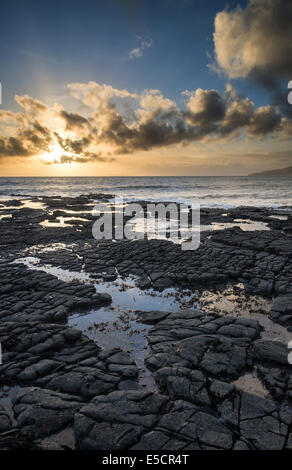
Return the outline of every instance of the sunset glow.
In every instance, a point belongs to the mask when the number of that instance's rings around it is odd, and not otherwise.
[[[291,27],[285,22],[280,25],[280,18],[287,17],[285,2],[274,0],[269,2],[233,0],[228,11],[223,1],[211,2],[207,9],[202,2],[158,2],[165,25],[164,41],[159,35],[159,28],[151,22],[152,3],[145,2],[145,20],[151,33],[131,31],[119,8],[113,10],[104,5],[89,27],[91,40],[99,29],[100,34],[94,43],[85,35],[73,35],[67,28],[66,20],[62,21],[63,34],[72,40],[70,52],[65,57],[59,41],[49,35],[47,39],[48,43],[42,52],[33,52],[22,47],[21,39],[30,37],[30,30],[22,24],[9,55],[19,56],[22,70],[30,70],[29,78],[22,75],[21,79],[6,67],[1,78],[3,101],[0,111],[0,171],[2,175],[81,175],[205,175],[243,175],[254,171],[288,166],[291,160],[292,123],[287,86],[292,77],[291,52]],[[80,11],[72,10],[72,21],[79,25]],[[267,33],[267,19],[270,28],[279,32],[277,36]],[[274,3],[278,5],[279,15],[274,14]],[[119,46],[115,48],[112,44],[112,35]],[[93,59],[96,49],[100,55]],[[109,28],[112,21],[115,27]]]
[[[95,468],[117,465],[135,470],[144,465],[198,465],[197,455],[229,456],[268,451],[292,451],[292,0],[78,0],[16,1],[1,4],[0,53],[0,321],[0,450],[10,450],[9,458],[32,450],[31,459],[53,456],[89,463]]]

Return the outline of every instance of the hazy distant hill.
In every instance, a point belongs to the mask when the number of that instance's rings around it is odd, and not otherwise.
[[[249,176],[292,176],[292,166],[289,167],[280,169],[271,170],[255,173],[250,174]]]

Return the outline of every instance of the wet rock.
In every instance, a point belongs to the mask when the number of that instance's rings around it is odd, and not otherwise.
[[[234,445],[233,450],[240,450],[238,451],[246,450],[250,450],[250,449],[247,444],[243,441],[242,440],[238,440]]]
[[[225,382],[217,381],[213,381],[210,388],[210,393],[217,399],[221,400],[225,398],[232,393],[235,389],[234,385]]]
[[[137,375],[137,369],[127,353],[124,354],[124,363],[127,357],[128,364],[122,364],[122,357],[114,363],[117,351],[109,351],[109,360],[105,361],[100,350],[95,343],[75,330],[61,325],[29,322],[19,324],[15,322],[8,323],[2,322],[0,326],[0,340],[3,346],[3,363],[0,367],[0,375],[3,381],[18,383],[24,385],[32,385],[76,396],[84,400],[89,399],[96,395],[110,392],[118,388],[119,382],[125,377],[133,377]],[[115,363],[115,370],[110,370]]]
[[[38,450],[38,444],[35,440],[34,435],[27,433],[23,433],[17,429],[13,429],[5,433],[0,433],[0,450],[8,450],[13,451],[18,450]]]
[[[13,400],[13,408],[17,421],[18,426],[22,432],[27,432],[32,434],[37,438],[43,438],[63,429],[73,423],[74,415],[84,404],[80,399],[69,395],[56,392],[49,390],[32,387],[19,389]]]
[[[138,312],[137,314],[138,318],[142,323],[149,324],[153,324],[157,323],[167,317],[170,313],[171,312],[157,311],[151,311],[147,312]]]
[[[172,400],[180,399],[187,400],[198,405],[205,405],[207,406],[211,404],[206,387],[206,380],[203,374],[198,370],[193,370],[181,367],[163,367],[156,372],[154,376],[161,390],[166,391]]]
[[[256,358],[257,358],[262,362],[275,363],[283,365],[288,366],[288,350],[287,345],[275,341],[257,340],[253,346],[253,352]]]
[[[111,302],[111,297],[107,294],[102,294],[96,293],[94,286],[81,284],[77,281],[69,283],[62,281],[51,275],[43,272],[30,270],[22,265],[9,265],[3,262],[0,266],[0,275],[4,277],[0,291],[0,321],[19,322],[40,321],[45,322],[64,323],[67,319],[70,313],[74,311],[85,311],[91,308],[98,308]]]
[[[8,411],[6,410],[4,406],[0,404],[0,435],[1,437],[1,433],[9,431],[12,427],[12,421]]]
[[[151,358],[147,358],[146,362],[152,370],[161,367],[179,365],[192,369],[196,368],[213,377],[228,379],[237,378],[245,368],[247,359],[247,348],[252,339],[260,335],[260,327],[257,322],[249,321],[243,322],[232,317],[218,318],[214,316],[208,319],[203,312],[197,310],[172,313],[149,331],[149,340],[153,353]]]
[[[258,372],[265,386],[269,391],[273,398],[277,400],[283,400],[286,395],[290,398],[289,393],[288,387],[289,379],[289,374],[288,370],[272,368],[260,366],[258,368]]]
[[[272,307],[270,314],[271,318],[275,321],[282,324],[287,325],[292,325],[292,295],[284,295],[286,296],[279,295],[275,300]]]
[[[77,449],[114,450],[127,449],[136,443],[141,435],[152,427],[157,422],[160,410],[163,404],[167,402],[167,397],[160,395],[154,395],[146,392],[124,391],[120,391],[104,396],[97,397],[88,404],[84,406],[75,416],[75,431],[76,445]]]
[[[242,283],[246,296],[264,296],[274,303],[269,317],[274,321],[291,328],[292,265],[291,220],[274,220],[269,217],[276,211],[246,207],[229,210],[226,218],[222,209],[202,209],[202,223],[208,225],[213,221],[222,222],[241,218],[268,223],[270,231],[245,232],[237,227],[212,233],[211,238],[203,235],[200,247],[193,251],[183,251],[180,246],[165,240],[112,240],[96,241],[91,238],[92,215],[87,213],[94,206],[94,200],[106,200],[108,196],[98,194],[73,198],[51,197],[36,198],[34,202],[42,202],[47,206],[40,209],[21,208],[12,212],[12,217],[5,221],[1,220],[0,303],[0,339],[3,349],[3,363],[0,367],[0,382],[18,384],[26,388],[15,398],[14,411],[20,429],[11,429],[12,419],[7,410],[0,409],[0,448],[13,448],[16,440],[21,448],[61,448],[54,440],[58,431],[72,426],[74,415],[77,448],[112,450],[137,449],[164,450],[231,449],[291,449],[291,418],[292,382],[286,344],[259,338],[263,331],[256,320],[231,316],[219,317],[214,310],[206,312],[196,309],[174,312],[136,312],[140,321],[154,325],[149,332],[150,351],[146,363],[153,373],[159,389],[157,394],[138,391],[137,367],[129,353],[118,349],[104,351],[78,331],[64,325],[73,310],[79,313],[108,304],[111,299],[107,294],[97,294],[93,285],[84,285],[77,281],[65,282],[43,272],[29,269],[19,264],[9,264],[24,254],[40,257],[41,263],[73,271],[89,273],[93,279],[112,281],[119,275],[123,276],[136,275],[139,287],[161,290],[173,286],[192,289],[221,288],[227,283]],[[270,394],[267,398],[249,394],[230,382],[254,372]],[[62,215],[66,224],[57,228],[39,225],[47,219],[56,221]],[[65,244],[55,250],[41,250],[38,245],[59,242]],[[36,443],[33,436],[23,430],[50,437],[50,441]],[[75,211],[77,219],[69,221],[67,211]]]
[[[284,448],[288,431],[287,425],[280,420],[277,411],[277,406],[269,400],[259,398],[253,395],[243,393],[241,401],[240,428],[241,435],[247,440],[253,443],[254,447],[258,450],[278,450]]]
[[[166,396],[144,392],[126,391],[128,392],[115,392],[103,397],[97,397],[83,407],[75,417],[75,428],[77,449],[114,450],[126,449],[137,450],[165,449],[169,448],[180,450],[192,445],[197,449],[211,447],[220,449],[231,449],[233,440],[232,432],[215,417],[207,413],[202,412],[196,407],[187,402],[181,401],[169,402]],[[172,442],[171,447],[167,446],[167,442]]]

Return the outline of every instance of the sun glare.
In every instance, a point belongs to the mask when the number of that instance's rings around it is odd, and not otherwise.
[[[65,152],[63,150],[57,143],[52,150],[52,151],[48,153],[43,155],[42,158],[45,163],[52,163],[50,164],[56,163],[56,164],[60,163],[62,154]]]
[[[51,164],[63,164],[68,162],[62,161],[62,157],[65,156],[70,157],[75,155],[67,152],[65,153],[61,146],[59,144],[55,144],[51,152],[44,154],[41,157],[44,163]]]

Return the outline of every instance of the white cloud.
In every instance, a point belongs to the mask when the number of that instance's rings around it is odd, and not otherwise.
[[[147,39],[139,38],[140,42],[139,46],[136,47],[129,52],[129,57],[130,59],[134,59],[141,58],[146,50],[153,46],[154,43],[152,39]]]

